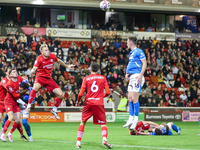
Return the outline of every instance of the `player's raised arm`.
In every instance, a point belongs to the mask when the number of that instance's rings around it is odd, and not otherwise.
[[[65,64],[62,60],[58,59],[57,63],[58,61],[58,63],[66,68],[71,69],[73,69],[75,65],[69,65]]]

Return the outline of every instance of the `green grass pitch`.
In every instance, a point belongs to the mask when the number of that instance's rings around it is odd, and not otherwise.
[[[181,135],[178,135],[174,132],[173,136],[130,136],[127,129],[122,127],[124,123],[107,123],[108,129],[108,141],[113,147],[113,149],[120,150],[138,150],[155,149],[160,150],[158,149],[175,150],[187,150],[191,149],[192,150],[196,149],[196,150],[200,149],[200,136],[196,135],[200,132],[200,128],[197,122],[175,122],[176,125],[181,127]],[[33,139],[36,141],[32,142],[25,142],[20,139],[19,133],[17,130],[13,133],[13,137],[14,143],[0,141],[1,142],[0,147],[1,150],[67,150],[76,149],[75,147],[77,135],[77,131],[80,123],[30,123],[31,126]],[[102,140],[101,131],[101,127],[98,125],[94,125],[91,123],[87,123],[83,136],[81,145],[83,150],[103,150],[108,149],[101,144]],[[25,130],[24,133],[26,135]]]

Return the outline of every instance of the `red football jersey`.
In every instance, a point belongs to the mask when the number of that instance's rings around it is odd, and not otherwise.
[[[104,105],[104,100],[103,102],[104,94],[104,90],[105,86],[108,86],[108,84],[105,76],[104,76],[97,74],[92,74],[88,76],[83,79],[82,87],[80,88],[87,89],[86,100],[85,104],[94,105]]]
[[[0,83],[0,103],[4,103],[4,99],[6,95],[7,92],[6,85],[8,81],[7,77],[6,77],[2,79]]]
[[[149,123],[148,125],[144,125],[142,121],[140,121],[137,125],[135,129],[139,132],[141,132],[143,130],[148,130],[150,127]]]
[[[35,62],[34,66],[37,67],[38,67],[36,73],[36,77],[40,77],[40,76],[48,78],[51,78],[51,74],[53,69],[54,63],[58,61],[58,59],[55,55],[55,54],[50,53],[49,57],[46,59],[41,55],[40,54]]]
[[[4,105],[9,105],[9,104],[13,105],[17,105],[16,99],[17,100],[21,95],[19,93],[19,85],[23,80],[24,79],[20,76],[18,76],[18,78],[17,82],[13,82],[12,79],[9,80],[7,84],[7,92],[4,103],[6,104]]]

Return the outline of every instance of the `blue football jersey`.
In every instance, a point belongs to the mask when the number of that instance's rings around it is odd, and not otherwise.
[[[132,50],[129,54],[129,61],[126,72],[127,73],[133,74],[137,73],[141,73],[142,68],[142,64],[141,60],[144,59],[146,59],[146,57],[143,51],[144,50],[138,49],[140,48],[136,48]]]
[[[21,97],[24,102],[28,104],[30,94],[25,94],[27,95],[22,95]],[[23,82],[28,83],[28,80],[27,79],[23,79],[22,83]],[[32,91],[32,87],[29,86],[29,89],[28,89],[30,93]],[[32,103],[32,105],[35,101],[35,98]]]

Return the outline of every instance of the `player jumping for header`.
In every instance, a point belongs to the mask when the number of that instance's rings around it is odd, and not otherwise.
[[[74,67],[74,65],[67,65],[61,60],[57,58],[54,54],[50,53],[50,52],[47,45],[46,44],[42,44],[40,48],[41,55],[39,56],[35,62],[34,66],[31,71],[32,74],[36,72],[36,76],[32,91],[31,91],[29,99],[28,105],[24,113],[27,114],[29,114],[31,106],[32,103],[35,97],[38,90],[42,87],[46,87],[47,89],[50,93],[54,92],[58,97],[55,99],[55,103],[53,108],[51,111],[52,114],[58,119],[60,119],[59,115],[58,117],[57,109],[61,102],[64,97],[64,95],[61,89],[60,88],[52,78],[51,75],[53,68],[55,62],[57,62],[61,65],[69,69],[75,68]]]

